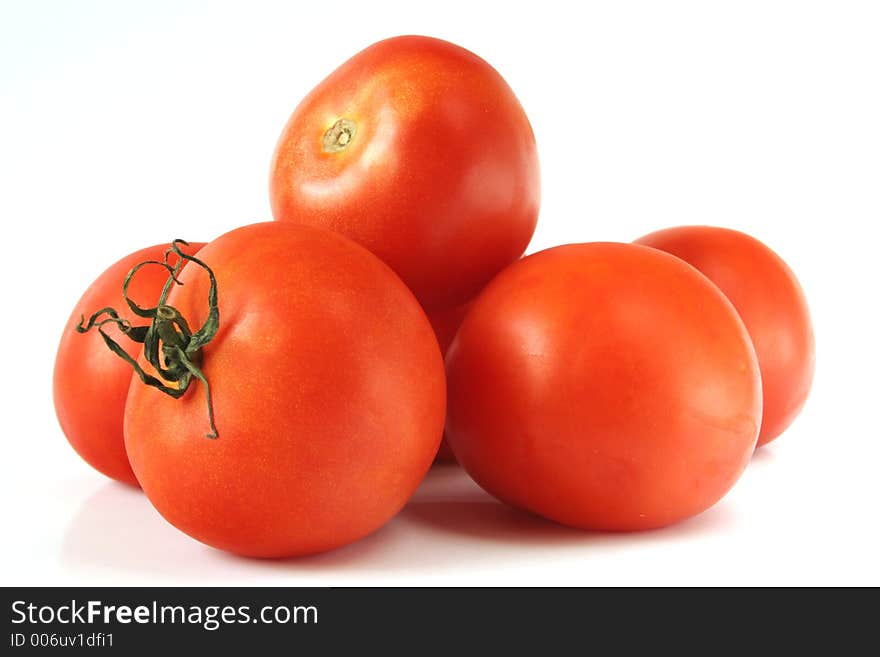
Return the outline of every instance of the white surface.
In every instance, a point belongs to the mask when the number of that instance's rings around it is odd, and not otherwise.
[[[0,217],[3,223],[3,409],[0,490],[3,507],[1,584],[880,584],[878,520],[880,465],[877,241],[880,203],[880,9],[872,2],[604,3],[315,3],[53,3],[4,0],[0,7]],[[804,412],[787,434],[761,452],[736,488],[710,512],[674,528],[632,536],[573,532],[509,510],[484,495],[455,467],[435,470],[403,514],[372,537],[334,553],[298,561],[264,562],[234,558],[196,543],[166,524],[142,496],[91,471],[69,448],[55,421],[51,398],[51,371],[59,332],[72,305],[95,275],[125,252],[174,237],[206,240],[240,224],[269,218],[266,171],[277,134],[300,97],[345,58],[382,37],[419,32],[452,40],[479,53],[501,71],[518,94],[533,122],[542,159],[544,202],[531,252],[557,243],[606,239],[628,241],[657,228],[688,223],[722,224],[752,233],[779,251],[799,275],[814,312],[819,357],[814,392]]]

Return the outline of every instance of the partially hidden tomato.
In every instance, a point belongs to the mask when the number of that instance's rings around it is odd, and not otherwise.
[[[659,231],[638,239],[637,243],[663,250],[684,260],[695,267],[715,283],[734,305],[748,330],[756,351],[761,372],[763,388],[763,417],[758,446],[766,444],[780,435],[793,421],[802,409],[811,388],[815,366],[815,345],[811,319],[805,296],[793,272],[777,254],[757,239],[738,231],[710,226],[684,226]]]
[[[761,419],[761,390],[757,359],[745,328],[732,305],[708,279],[683,261],[654,249],[630,244],[595,243],[560,246],[526,257],[497,276],[473,303],[447,355],[449,405],[447,434],[459,463],[489,492],[508,503],[570,526],[603,530],[639,530],[667,525],[706,510],[733,486],[751,458]]]
[[[445,356],[455,336],[460,325],[467,313],[470,304],[466,303],[447,309],[429,312],[428,317],[435,332],[442,354]],[[444,434],[437,454],[436,461],[444,463],[455,463],[455,457]]]
[[[194,361],[209,386],[198,381],[177,400],[133,378],[125,412],[125,440],[132,467],[148,498],[168,521],[198,540],[221,549],[248,556],[285,557],[325,551],[353,541],[380,527],[405,504],[431,465],[443,432],[445,409],[445,379],[442,358],[429,321],[412,293],[388,266],[359,245],[333,232],[289,223],[271,222],[238,228],[208,244],[198,255],[207,267],[188,265],[157,315],[186,318],[193,332],[212,323],[208,267],[216,278],[218,328]],[[211,390],[216,438],[206,418],[206,391]]]
[[[81,335],[76,329],[82,319],[84,324],[94,311],[107,307],[116,307],[121,318],[131,320],[135,318],[124,302],[122,294],[123,281],[130,270],[139,263],[150,260],[163,261],[167,245],[157,245],[140,250],[123,258],[104,271],[90,286],[76,304],[64,328],[55,361],[53,381],[53,394],[56,413],[63,432],[77,453],[94,468],[109,477],[134,486],[138,484],[125,453],[123,434],[123,413],[132,373],[131,368],[109,350],[97,331]],[[159,265],[144,267],[128,289],[132,298],[139,301],[157,299],[170,273]],[[136,357],[141,347],[129,341],[124,347],[131,357]],[[117,325],[107,325],[105,330],[108,334],[120,336]],[[203,244],[192,244],[188,249],[194,253]]]
[[[270,196],[274,219],[325,227],[339,232],[361,243],[391,266],[411,288],[425,308],[446,308],[466,302],[496,273],[523,254],[535,228],[540,200],[539,166],[533,131],[519,101],[499,73],[478,56],[453,44],[433,38],[408,36],[384,40],[353,56],[313,89],[294,111],[281,134],[271,163]]]

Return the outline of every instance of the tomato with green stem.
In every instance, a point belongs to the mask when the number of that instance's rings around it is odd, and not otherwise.
[[[123,308],[119,318],[130,322],[136,317],[123,303],[122,288],[127,272],[143,261],[164,262],[167,245],[156,245],[132,253],[110,266],[89,287],[75,306],[63,330],[55,361],[53,377],[53,396],[56,413],[63,432],[77,453],[94,468],[109,477],[134,486],[138,485],[124,448],[123,429],[124,408],[132,374],[131,367],[110,352],[98,333],[83,335],[76,330],[94,310],[107,307]],[[156,299],[168,277],[168,271],[160,264],[144,268],[129,289],[135,299]],[[125,349],[130,356],[136,357],[139,351],[137,343],[125,343]],[[112,322],[105,330],[120,337],[119,324]],[[196,252],[204,244],[192,244],[188,250]]]
[[[201,542],[242,555],[265,557],[295,556],[328,550],[351,542],[377,529],[404,505],[430,466],[442,435],[445,413],[445,379],[442,359],[431,326],[414,296],[392,270],[361,246],[331,231],[272,221],[236,229],[206,245],[178,276],[180,286],[169,280],[156,305],[139,309],[146,321],[135,336],[145,348],[137,362],[139,376],[132,379],[125,411],[125,443],[133,471],[150,501],[168,521]]]

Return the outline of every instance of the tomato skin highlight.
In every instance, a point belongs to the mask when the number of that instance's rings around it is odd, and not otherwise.
[[[761,419],[761,387],[756,357],[746,330],[729,301],[707,278],[682,261],[657,250],[629,244],[594,243],[560,246],[526,257],[497,276],[474,302],[447,355],[449,405],[447,435],[459,462],[483,488],[503,501],[573,527],[603,530],[640,530],[668,525],[708,509],[732,487],[750,460]]]
[[[380,527],[404,505],[430,466],[442,435],[445,411],[445,379],[442,359],[431,326],[415,298],[393,271],[362,247],[331,231],[278,222],[241,227],[208,244],[198,255],[213,269],[218,281],[220,329],[204,350],[201,367],[212,388],[218,438],[208,440],[204,387],[198,383],[178,401],[133,381],[125,412],[125,440],[132,466],[148,498],[167,520],[199,541],[245,556],[286,557],[325,551],[356,540]],[[198,267],[188,267],[167,300],[196,327],[206,320],[209,279]]]
[[[635,241],[672,254],[694,266],[716,284],[734,305],[748,330],[758,357],[763,383],[763,420],[758,442],[759,447],[778,437],[795,419],[803,407],[809,394],[815,370],[815,341],[808,305],[800,284],[788,265],[771,249],[758,240],[742,232],[724,228],[705,226],[684,226],[654,232]]]
[[[89,318],[94,312],[109,306],[116,308],[121,316],[137,325],[145,322],[129,312],[122,295],[123,280],[135,265],[148,260],[163,260],[167,245],[155,245],[130,254],[113,264],[93,282],[76,304],[65,326],[57,352],[53,375],[53,396],[56,413],[63,432],[74,449],[87,463],[106,476],[127,484],[139,486],[125,452],[123,434],[123,413],[132,373],[130,366],[109,350],[96,329],[86,334],[77,333],[76,327],[82,317]],[[141,270],[131,284],[131,297],[143,305],[156,300],[168,278],[168,272],[159,266],[148,266]],[[115,327],[107,327],[108,334],[117,337],[129,355],[136,357],[144,347],[125,339]],[[203,244],[192,244],[186,251],[194,254]]]
[[[330,228],[362,244],[390,265],[415,293],[426,309],[446,308],[464,303],[499,271],[522,255],[534,232],[540,201],[540,181],[537,151],[531,126],[514,93],[496,70],[478,56],[451,43],[427,37],[407,36],[384,40],[355,55],[327,77],[296,108],[280,136],[271,164],[270,196],[274,219]],[[357,130],[339,151],[327,152],[323,137],[341,121],[351,121]]]

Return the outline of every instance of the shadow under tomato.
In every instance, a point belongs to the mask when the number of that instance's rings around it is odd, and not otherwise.
[[[292,560],[272,560],[241,557],[215,549],[195,541],[168,523],[153,507],[141,491],[115,482],[107,482],[89,497],[80,507],[66,529],[60,555],[61,563],[69,568],[102,574],[129,573],[160,576],[164,578],[220,578],[224,581],[244,580],[255,569],[276,567],[282,564],[313,562],[315,566],[325,566],[328,570],[354,568],[381,562],[390,545],[400,542],[403,531],[393,522],[362,540],[333,552]]]
[[[114,482],[107,482],[85,500],[67,527],[61,549],[60,558],[62,564],[80,570],[109,573],[118,572],[133,572],[171,576],[192,574],[192,552],[201,552],[206,548],[188,539],[161,517],[140,490]],[[211,569],[211,563],[199,565],[198,570]]]
[[[592,551],[650,542],[673,541],[718,530],[735,522],[732,512],[725,505],[720,504],[697,516],[667,527],[635,532],[611,532],[591,531],[564,526],[536,515],[507,506],[486,495],[486,499],[414,500],[402,513],[410,522],[425,525],[443,533],[454,534],[484,542],[491,541],[509,545],[549,547],[561,548],[571,546]]]
[[[391,522],[360,541],[327,553],[291,559],[271,560],[240,557],[204,546],[181,533],[162,518],[140,491],[109,481],[85,501],[67,528],[61,554],[62,563],[84,570],[136,573],[172,579],[200,577],[229,582],[246,581],[257,572],[269,573],[281,583],[311,583],[310,575],[373,573],[441,574],[448,570],[485,569],[488,564],[546,558],[546,549],[584,552],[584,556],[648,542],[679,540],[690,535],[714,531],[732,521],[723,504],[693,519],[665,529],[627,534],[588,532],[565,527],[499,503],[480,488],[455,464],[434,466],[407,506]]]
[[[762,464],[774,462],[775,456],[774,451],[771,445],[767,444],[756,449],[751,458],[751,463],[757,463]]]
[[[736,517],[727,505],[720,504],[697,516],[669,527],[631,533],[593,532],[567,527],[503,504],[483,491],[459,466],[435,466],[407,506],[389,524],[370,536],[349,546],[327,553],[296,559],[260,562],[267,568],[298,569],[337,569],[426,572],[432,569],[441,572],[451,564],[458,569],[484,569],[487,563],[528,560],[531,554],[546,559],[547,549],[582,552],[585,556],[651,543],[673,542],[722,530],[736,523]]]
[[[560,525],[531,514],[513,508],[498,501],[483,490],[457,465],[435,467],[400,516],[409,524],[427,528],[436,533],[459,535],[463,537],[509,542],[513,544],[528,542],[536,542],[548,545],[560,542],[584,543],[588,538],[588,533]]]

